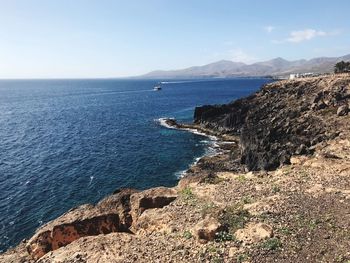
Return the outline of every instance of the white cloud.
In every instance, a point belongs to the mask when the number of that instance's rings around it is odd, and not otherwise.
[[[336,30],[328,32],[320,30],[310,29],[303,29],[305,30],[301,30],[291,31],[286,39],[280,40],[272,40],[272,43],[277,44],[285,43],[286,42],[295,43],[299,43],[310,40],[317,37],[322,37],[338,35],[341,31],[340,30]]]
[[[268,25],[270,26],[266,26],[263,28],[266,32],[270,33],[276,28],[274,26]]]
[[[310,40],[316,37],[321,36],[326,36],[329,34],[324,31],[319,31],[312,29],[307,29],[303,30],[295,31],[290,32],[290,34],[286,41],[295,43],[299,43],[303,41]]]
[[[230,57],[232,60],[233,61],[238,62],[251,63],[257,60],[256,57],[253,56],[248,54],[241,49],[240,48],[236,48],[229,51]]]

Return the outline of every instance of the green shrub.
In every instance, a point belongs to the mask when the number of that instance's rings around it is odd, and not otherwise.
[[[263,248],[267,250],[271,251],[279,249],[282,245],[281,241],[277,238],[270,238],[265,241],[264,242],[262,245]]]
[[[227,207],[224,212],[220,215],[219,220],[221,224],[229,228],[230,232],[233,233],[237,230],[243,228],[244,228],[245,224],[250,220],[251,216],[247,210],[243,209],[242,205],[237,205],[239,206]]]
[[[218,242],[222,242],[235,240],[234,236],[232,234],[225,231],[221,231],[217,233],[216,233],[215,237],[215,241]]]
[[[237,262],[239,263],[243,262],[248,259],[248,256],[245,254],[241,254],[237,256]]]
[[[182,189],[180,193],[183,199],[188,200],[193,199],[194,197],[194,195],[192,191],[192,188],[188,187],[184,187],[186,188]]]
[[[191,239],[192,237],[192,233],[189,231],[184,231],[183,236],[185,239]]]

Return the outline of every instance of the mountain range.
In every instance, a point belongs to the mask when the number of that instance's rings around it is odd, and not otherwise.
[[[271,60],[250,64],[246,64],[242,62],[237,62],[226,60],[222,60],[202,66],[195,66],[183,69],[175,70],[161,70],[153,71],[141,76],[143,78],[195,78],[218,77],[243,77],[266,76],[287,76],[293,73],[304,73],[308,72],[319,73],[324,73],[333,72],[334,66],[337,62],[344,60],[345,61],[350,61],[350,54],[339,57],[320,57],[307,60],[303,59],[299,60],[289,61],[279,57]]]

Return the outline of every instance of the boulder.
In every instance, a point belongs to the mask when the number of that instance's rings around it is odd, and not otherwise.
[[[349,109],[348,105],[343,105],[339,107],[338,107],[337,111],[337,115],[340,116],[344,116],[348,114],[349,110]]]
[[[193,233],[196,238],[201,242],[212,241],[215,239],[217,233],[223,230],[223,226],[215,219],[211,217],[208,217],[196,224],[193,230]]]

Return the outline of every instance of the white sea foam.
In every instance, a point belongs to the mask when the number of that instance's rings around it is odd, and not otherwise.
[[[181,178],[183,178],[186,174],[189,168],[197,164],[201,158],[205,156],[206,155],[199,157],[195,158],[195,160],[190,164],[188,168],[177,172],[175,172],[175,176],[180,179]]]
[[[207,134],[197,130],[198,129],[184,128],[180,130],[183,130],[188,131],[197,135],[199,135],[207,137],[214,141],[216,141],[218,138],[216,136],[210,135]]]
[[[166,121],[166,120],[170,119],[174,120],[174,118],[161,118],[154,120],[157,122],[162,126],[170,129],[178,129],[172,126],[167,124]]]
[[[156,121],[162,126],[169,129],[173,129],[184,130],[192,133],[198,135],[207,137],[210,140],[203,140],[199,141],[207,145],[205,152],[202,156],[198,157],[195,158],[193,162],[189,165],[187,169],[179,171],[174,173],[177,178],[181,178],[185,176],[189,168],[197,164],[201,158],[208,156],[214,156],[222,153],[222,152],[218,143],[218,138],[215,136],[206,134],[196,129],[186,128],[177,128],[167,124],[165,121],[169,119],[174,120],[174,118],[160,118],[156,120],[154,121]]]
[[[167,120],[174,120],[174,118],[165,118],[164,117],[154,120],[157,122],[162,126],[167,128],[172,129],[184,130],[195,134],[198,135],[204,136],[209,138],[211,140],[216,141],[219,139],[215,136],[206,134],[206,133],[196,130],[198,129],[186,128],[177,128],[167,124],[166,121]]]
[[[94,178],[94,176],[90,176],[90,180],[88,186],[90,186]]]
[[[234,144],[237,142],[231,141],[224,141],[220,142],[220,144]]]

